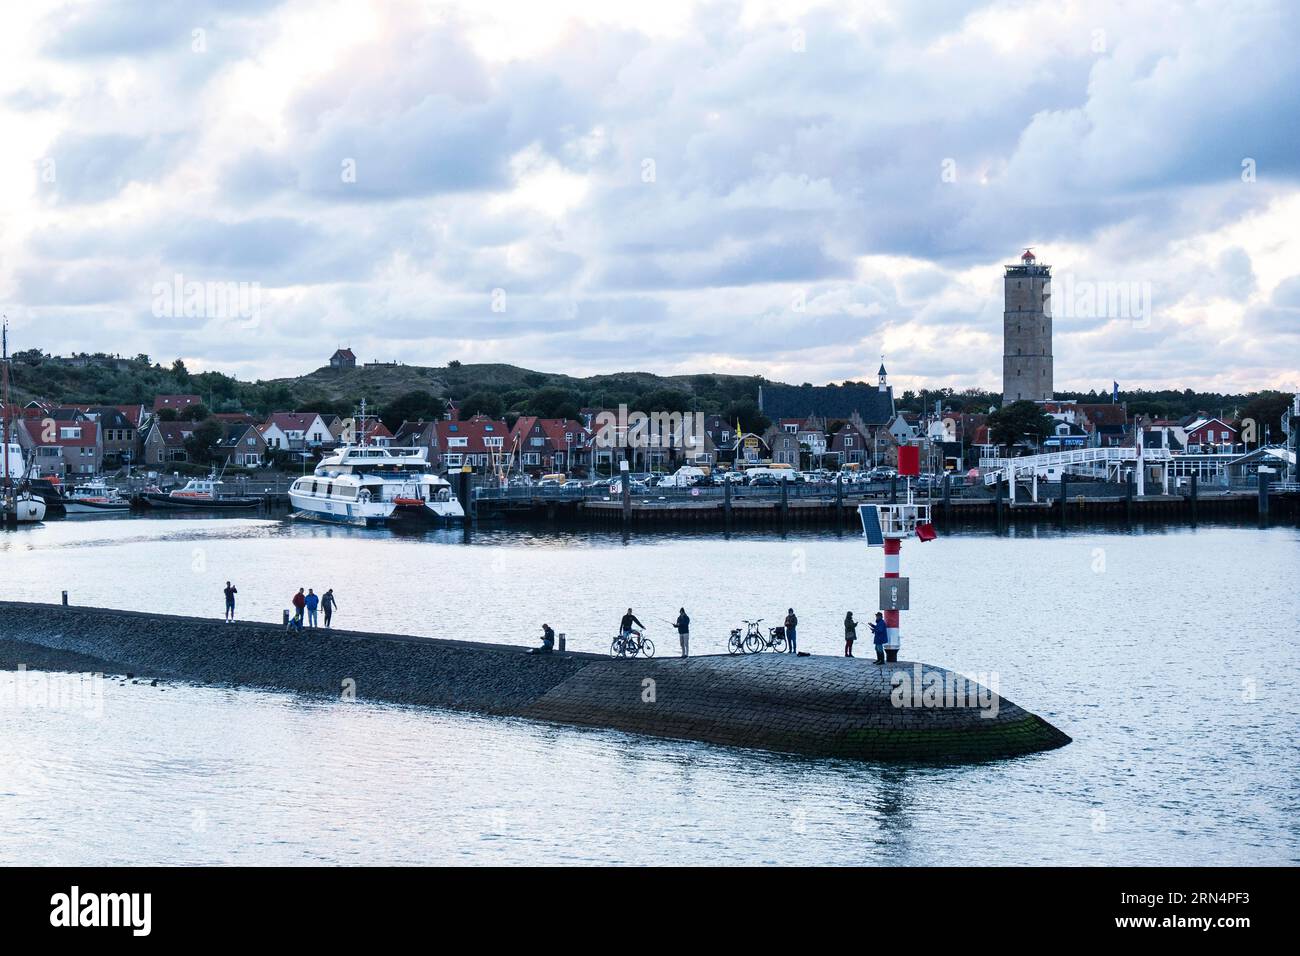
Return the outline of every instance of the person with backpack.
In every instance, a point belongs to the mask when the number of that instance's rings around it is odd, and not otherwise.
[[[845,647],[844,657],[853,657],[853,645],[856,639],[856,630],[857,624],[851,611],[846,613],[844,621]]]
[[[690,619],[682,606],[676,621],[676,628],[678,633],[681,646],[681,656],[684,658],[689,656],[689,631]]]
[[[332,616],[337,604],[332,588],[321,597],[321,608],[324,614],[324,626],[330,629]]]
[[[787,615],[784,620],[784,624],[788,645],[788,653],[797,655],[796,631],[798,620],[793,608],[789,608]]]

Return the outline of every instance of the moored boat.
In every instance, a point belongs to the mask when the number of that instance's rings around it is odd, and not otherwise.
[[[259,506],[261,499],[257,497],[226,494],[223,489],[223,483],[215,477],[190,479],[182,488],[169,491],[153,490],[145,491],[141,497],[150,507],[161,508],[201,510],[224,509],[253,509]]]
[[[82,514],[130,511],[130,502],[119,494],[116,489],[110,487],[101,479],[97,479],[74,487],[63,497],[62,504],[66,514]]]
[[[394,523],[438,523],[462,517],[464,512],[448,481],[434,473],[428,459],[428,449],[420,447],[387,447],[372,445],[347,445],[323,459],[312,475],[296,479],[288,493],[297,517],[374,527]]]

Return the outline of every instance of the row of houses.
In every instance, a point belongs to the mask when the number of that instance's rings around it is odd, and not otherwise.
[[[749,432],[719,415],[688,416],[701,427],[686,429],[678,439],[649,444],[626,441],[626,430],[613,443],[601,441],[601,422],[617,417],[613,410],[586,408],[576,420],[522,416],[512,423],[479,415],[463,419],[453,403],[442,419],[404,422],[394,433],[378,421],[369,421],[360,435],[351,420],[310,411],[276,412],[263,419],[240,412],[209,416],[219,425],[214,457],[239,467],[259,467],[276,455],[314,457],[346,441],[428,448],[431,461],[443,471],[467,467],[478,472],[611,473],[625,457],[634,470],[663,470],[686,464],[715,467],[778,463],[801,468],[895,466],[900,445],[920,445],[928,470],[956,469],[1000,452],[991,441],[987,416],[936,408],[925,415],[896,411],[882,365],[876,388],[789,388],[767,395],[764,404],[804,413],[779,417],[761,433]],[[152,405],[58,406],[40,400],[6,410],[15,422],[15,439],[30,453],[40,474],[88,475],[129,465],[157,468],[192,458],[192,438],[201,423],[186,420],[203,404],[198,395],[158,395]],[[1199,414],[1180,421],[1129,419],[1124,404],[1054,401],[1039,404],[1055,422],[1054,432],[1033,449],[1047,451],[1093,446],[1133,445],[1139,433],[1146,445],[1193,453],[1238,451],[1239,430],[1222,419]]]

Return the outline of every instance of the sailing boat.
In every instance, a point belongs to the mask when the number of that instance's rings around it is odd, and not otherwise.
[[[6,523],[38,523],[44,520],[46,512],[45,501],[21,485],[15,488],[15,477],[21,482],[26,476],[22,449],[18,443],[10,441],[11,431],[11,410],[9,388],[10,367],[7,346],[8,322],[4,317],[2,337],[3,344],[0,356],[0,433],[0,445],[3,449],[3,504],[0,508]]]

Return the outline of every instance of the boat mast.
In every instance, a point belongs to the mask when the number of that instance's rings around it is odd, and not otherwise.
[[[9,363],[7,349],[7,316],[3,317],[3,327],[0,337],[2,341],[2,358],[0,358],[2,385],[0,389],[0,403],[4,406],[0,410],[0,429],[2,433],[4,468],[4,500],[6,507],[9,505],[12,486],[9,461],[9,426],[10,406],[9,379]]]

